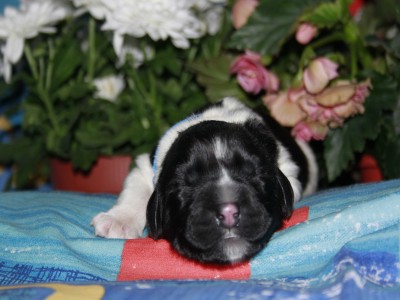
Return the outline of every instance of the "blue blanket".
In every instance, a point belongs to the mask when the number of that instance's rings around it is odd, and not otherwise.
[[[0,297],[18,298],[41,299],[53,294],[72,295],[77,293],[99,299],[120,299],[124,296],[134,299],[205,299],[240,299],[244,298],[265,299],[283,297],[322,299],[354,299],[362,297],[391,299],[400,298],[399,252],[400,236],[400,179],[375,184],[359,185],[324,191],[303,199],[296,207],[301,223],[277,232],[265,249],[245,266],[249,271],[242,280],[236,281],[173,280],[163,281],[154,280],[121,282],[121,268],[125,264],[125,280],[140,278],[146,279],[146,274],[135,273],[141,262],[126,264],[122,259],[127,240],[110,240],[94,237],[93,230],[89,225],[91,218],[97,213],[108,209],[115,203],[115,197],[108,195],[94,195],[54,192],[12,192],[0,194],[0,286]],[[167,278],[175,270],[160,270],[159,279]]]

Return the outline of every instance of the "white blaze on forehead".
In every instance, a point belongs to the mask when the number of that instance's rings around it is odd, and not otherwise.
[[[223,168],[221,169],[222,175],[219,180],[219,184],[222,185],[228,185],[232,183],[233,183],[233,181],[226,170]]]
[[[214,152],[217,159],[220,159],[226,157],[227,150],[227,146],[226,143],[225,143],[218,138],[217,137],[214,141],[213,145],[214,147]]]
[[[228,151],[228,148],[226,143],[222,141],[218,138],[216,138],[213,143],[215,157],[219,160],[225,158]],[[233,182],[227,170],[221,166],[220,168],[221,172],[221,176],[218,183],[221,185],[227,185]]]

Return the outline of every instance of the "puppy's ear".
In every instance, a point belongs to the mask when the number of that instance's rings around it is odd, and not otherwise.
[[[158,190],[157,188],[156,188],[150,198],[148,203],[147,210],[147,221],[149,226],[150,234],[151,237],[156,240],[159,239],[162,234],[163,229],[162,227],[163,206],[163,202],[161,194]]]
[[[291,185],[287,177],[278,169],[278,176],[277,176],[281,191],[283,196],[283,200],[281,204],[282,210],[282,211],[284,218],[289,218],[291,215],[293,210],[294,196],[293,190]]]

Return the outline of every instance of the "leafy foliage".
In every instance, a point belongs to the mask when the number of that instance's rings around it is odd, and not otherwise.
[[[234,57],[226,55],[226,56],[217,57],[209,59],[198,60],[190,64],[189,67],[197,74],[196,78],[198,82],[206,88],[206,95],[213,103],[223,97],[229,96],[236,97],[245,101],[246,97],[241,89],[237,85],[230,75],[229,69]]]
[[[365,151],[367,141],[376,140],[381,132],[385,122],[385,115],[389,112],[393,110],[397,103],[397,82],[392,78],[377,74],[371,74],[373,89],[365,104],[365,113],[362,115],[358,115],[350,119],[340,128],[331,131],[324,143],[325,162],[328,173],[328,179],[332,180],[341,174],[341,172],[347,168],[350,162],[354,160],[354,153]]]
[[[23,102],[5,112],[6,117],[14,111],[24,110],[22,134],[14,135],[12,143],[0,144],[0,164],[15,164],[18,169],[15,179],[18,186],[23,186],[39,173],[46,173],[47,158],[54,156],[71,160],[76,169],[89,170],[99,155],[129,154],[133,155],[150,150],[168,127],[207,103],[216,101],[225,96],[234,96],[253,107],[262,104],[263,93],[248,95],[230,72],[232,64],[244,49],[261,54],[261,63],[279,78],[281,91],[302,86],[303,72],[316,57],[326,57],[340,65],[341,79],[353,80],[371,78],[373,88],[365,103],[365,113],[348,119],[342,126],[331,130],[325,141],[321,142],[321,160],[326,167],[328,180],[332,181],[355,162],[358,152],[370,152],[376,156],[387,178],[400,176],[400,169],[392,162],[400,160],[400,11],[392,8],[397,0],[367,1],[360,20],[354,21],[347,10],[352,0],[292,0],[288,1],[262,0],[244,26],[237,30],[232,27],[231,20],[232,1],[226,5],[222,25],[217,33],[192,41],[190,49],[178,49],[168,41],[154,41],[146,35],[137,42],[145,54],[147,45],[151,45],[151,51],[139,65],[130,54],[124,63],[118,62],[110,37],[89,14],[59,23],[55,35],[41,35],[27,42],[24,51],[26,65],[22,66],[11,85],[0,84],[0,96],[16,90],[27,94]],[[110,102],[97,96],[93,80],[112,74],[123,74],[126,86],[116,101]],[[307,45],[300,45],[295,38],[296,29],[304,21],[318,28],[317,36]]]
[[[29,91],[22,104],[24,116],[22,127],[23,135],[16,137],[13,143],[0,144],[0,164],[17,164],[16,183],[18,187],[25,186],[39,170],[39,166],[46,165],[46,159],[50,157],[58,157],[71,160],[75,168],[88,171],[100,155],[129,154],[133,156],[144,151],[150,151],[162,133],[172,124],[206,103],[205,95],[184,62],[189,60],[189,54],[164,42],[159,43],[160,49],[154,59],[147,61],[145,66],[135,67],[132,60],[121,66],[119,71],[127,75],[128,86],[115,102],[94,98],[95,88],[87,77],[94,78],[117,73],[116,58],[106,33],[100,30],[93,31],[94,44],[91,50],[82,48],[78,38],[83,25],[87,24],[83,18],[62,25],[62,34],[57,37],[47,35],[27,49],[32,76],[28,74],[15,78],[16,82],[22,79]]]
[[[331,2],[328,0],[293,0],[291,1],[286,1],[284,5],[279,1],[261,1],[257,9],[250,18],[246,25],[232,35],[230,46],[241,50],[246,49],[250,49],[264,55],[276,55],[287,40],[294,32],[303,14],[323,2]]]

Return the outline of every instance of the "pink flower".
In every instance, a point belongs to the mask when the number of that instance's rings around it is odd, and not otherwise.
[[[298,42],[303,45],[305,45],[307,44],[316,36],[317,32],[317,27],[309,23],[305,22],[306,23],[302,23],[298,26],[295,37]]]
[[[298,100],[301,92],[295,91],[290,90],[288,91],[284,91],[277,94],[267,95],[263,97],[263,101],[269,110],[272,117],[278,121],[281,125],[285,126],[292,127],[302,120],[306,118],[307,114],[303,111],[299,105]]]
[[[258,0],[236,0],[233,7],[232,12],[232,19],[233,25],[237,30],[246,24],[248,19],[254,11],[256,7],[258,4]]]
[[[326,58],[321,57],[312,61],[308,67],[304,72],[303,76],[303,80],[305,87],[308,92],[312,94],[316,94],[320,92],[328,85],[329,81],[337,77],[338,75],[337,71],[338,65],[334,62]]]
[[[336,85],[326,89],[316,96],[310,95],[305,96],[300,99],[299,104],[303,110],[307,113],[309,119],[327,126],[334,128],[342,125],[345,119],[360,113],[364,113],[364,108],[363,104],[369,93],[368,89],[371,85],[369,79],[359,84],[352,84],[349,82],[340,82]]]
[[[250,51],[246,51],[244,55],[239,56],[233,63],[230,69],[230,74],[237,74],[237,79],[241,87],[248,93],[257,94],[263,89],[267,90],[269,92],[274,92],[278,90],[279,86],[279,81],[275,74],[267,70],[261,63],[261,58],[259,54]]]
[[[369,90],[372,86],[370,79],[368,79],[356,85],[356,89],[354,95],[352,96],[352,100],[358,103],[364,104],[366,98],[369,94]]]
[[[329,129],[328,127],[317,122],[316,122],[302,121],[304,122],[299,122],[292,130],[292,135],[297,139],[307,142],[313,139],[316,140],[321,140],[325,139]]]
[[[364,105],[363,105],[367,96],[369,95],[369,89],[371,85],[370,79],[365,81],[358,84],[348,84],[354,87],[354,92],[347,102],[341,103],[341,105],[337,105],[334,108],[335,113],[344,120],[344,119],[348,118],[357,114],[363,114],[365,110]],[[338,88],[342,87],[343,88],[347,87],[344,85],[342,86],[338,86]]]

